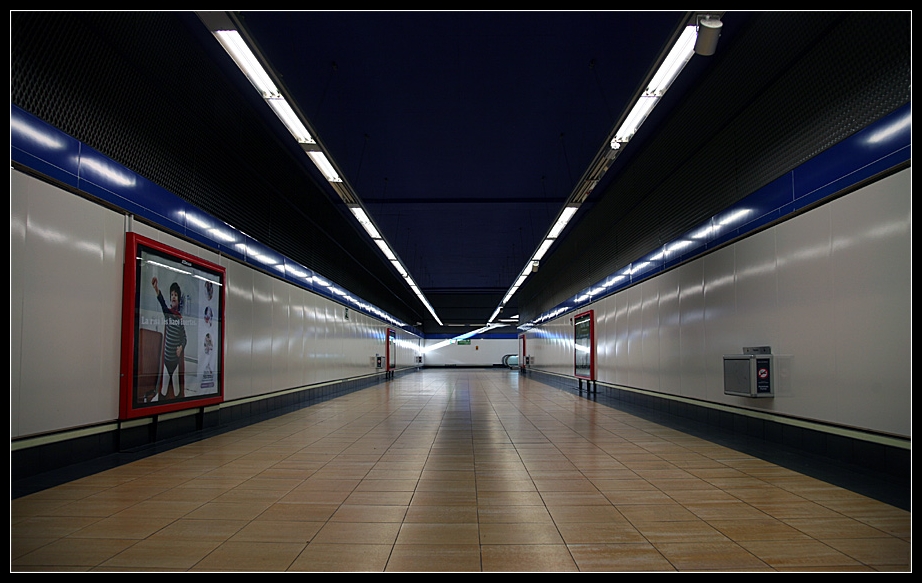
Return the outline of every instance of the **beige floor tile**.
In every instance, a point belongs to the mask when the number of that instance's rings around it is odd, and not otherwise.
[[[186,515],[186,518],[194,519],[249,520],[255,519],[272,505],[264,502],[258,504],[250,502],[208,502]]]
[[[563,544],[563,539],[555,524],[549,523],[525,522],[527,523],[503,523],[479,524],[481,545],[498,545],[502,544],[521,545],[556,545]]]
[[[364,523],[342,522],[327,522],[313,538],[312,542],[332,544],[350,544],[389,545],[394,544],[401,526],[399,523]]]
[[[544,501],[541,495],[537,491],[531,492],[485,492],[481,491],[476,493],[474,497],[477,504],[481,506],[506,505],[520,505],[527,506],[544,505]]]
[[[403,492],[412,492],[417,488],[418,480],[414,479],[365,479],[357,484],[354,491],[361,492],[371,492],[375,491],[386,492],[392,491]]]
[[[675,498],[657,489],[649,490],[624,490],[608,491],[602,492],[606,499],[612,504],[617,505],[638,504],[642,505],[653,504],[674,504],[677,502]]]
[[[649,522],[654,521],[685,521],[699,519],[696,515],[683,506],[676,504],[627,504],[623,505],[617,505],[616,508],[623,516],[633,523]]]
[[[408,506],[413,498],[413,491],[365,491],[358,489],[352,492],[345,500],[343,504],[352,505],[378,505],[401,506]]]
[[[652,545],[646,542],[624,543],[568,544],[569,550],[579,570],[587,572],[635,572],[648,571],[661,572],[674,571],[675,569]]]
[[[762,519],[726,520],[709,520],[708,523],[730,539],[736,541],[748,541],[759,540],[763,541],[774,540],[799,540],[810,538],[801,530],[774,518],[766,518]]]
[[[480,545],[474,544],[395,544],[386,566],[386,571],[405,572],[450,572],[481,571]]]
[[[476,523],[478,520],[478,511],[476,506],[472,505],[432,505],[412,504],[406,512],[404,523]]]
[[[93,539],[132,539],[139,540],[149,537],[171,523],[174,519],[170,518],[156,517],[143,518],[134,516],[128,517],[121,517],[116,515],[99,520],[69,535],[70,538]]]
[[[43,568],[51,568],[63,570],[69,570],[73,568],[87,568],[99,565],[138,542],[137,540],[110,538],[111,539],[64,538],[43,546],[12,560],[11,565],[20,569]]]
[[[690,520],[688,521],[635,521],[631,523],[644,538],[652,543],[677,542],[725,542],[732,540],[703,520]]]
[[[536,571],[540,572],[555,571],[578,571],[578,568],[566,545],[538,545],[481,545],[482,571],[494,572],[509,571]]]
[[[479,544],[479,534],[478,525],[474,523],[405,523],[399,527],[399,533],[396,540],[396,544],[405,545],[420,544],[453,545]]]
[[[762,560],[753,553],[733,542],[675,542],[653,543],[654,547],[679,571],[710,571],[723,570],[738,571],[759,570],[769,567],[768,563]]]
[[[611,502],[600,492],[541,492],[541,497],[545,504],[549,506],[611,506]]]
[[[824,539],[825,543],[840,552],[866,565],[871,566],[877,570],[889,570],[904,571],[911,568],[911,543],[895,537],[873,538],[844,538]]]
[[[567,545],[596,544],[641,543],[647,542],[643,535],[632,525],[625,520],[600,523],[584,523],[580,522],[566,523],[557,523],[556,527]]]
[[[544,505],[490,505],[488,506],[481,506],[477,511],[477,519],[481,525],[495,523],[537,523],[552,524],[553,521],[550,514]]]
[[[172,539],[161,537],[141,541],[104,562],[99,567],[138,570],[186,570],[194,566],[221,544],[221,541],[207,540]]]
[[[416,490],[412,495],[410,506],[422,505],[423,506],[456,506],[477,505],[480,498],[475,490],[453,491],[430,490],[426,491]]]
[[[774,568],[787,568],[804,567],[817,568],[827,566],[845,567],[854,565],[859,566],[861,562],[819,541],[808,539],[804,540],[742,541],[739,544]]]
[[[391,522],[402,523],[407,513],[407,506],[384,505],[354,505],[342,504],[330,518],[331,521],[338,522]]]
[[[590,523],[624,522],[625,516],[613,506],[609,504],[608,506],[599,506],[595,505],[583,506],[574,505],[554,506],[547,505],[548,510],[555,523],[579,523],[583,524]]]
[[[214,541],[222,542],[229,539],[247,525],[249,521],[243,520],[191,519],[182,518],[169,524],[151,535],[149,539],[165,538],[171,540],[191,540]]]
[[[264,571],[275,572],[288,570],[306,546],[306,544],[297,543],[251,542],[228,541],[222,543],[204,558],[193,566],[190,570],[197,571]]]
[[[11,541],[21,538],[40,538],[53,540],[67,536],[84,528],[100,520],[98,517],[68,516],[66,517],[41,516],[37,517],[31,517],[11,522],[10,533]]]
[[[229,540],[237,542],[274,542],[305,543],[310,542],[320,529],[324,526],[325,522],[268,520],[256,520],[248,523],[231,536]]]

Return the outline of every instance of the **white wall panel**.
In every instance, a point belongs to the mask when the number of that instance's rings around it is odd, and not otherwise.
[[[842,413],[842,421],[849,424],[868,423],[901,434],[911,434],[911,290],[912,243],[911,230],[911,168],[896,175],[867,187],[860,197],[846,196],[832,207],[832,261],[835,292],[833,338],[836,354],[836,394]]]
[[[10,438],[20,435],[20,414],[22,382],[21,375],[23,315],[23,305],[25,294],[25,275],[29,267],[26,261],[26,227],[28,215],[28,195],[33,179],[11,169],[10,228],[10,332],[11,338],[10,353]]]
[[[736,323],[735,247],[731,246],[719,250],[702,258],[703,264],[705,335],[705,349],[703,355],[706,381],[704,394],[691,395],[696,398],[719,402],[723,400],[723,373],[722,354],[738,353],[742,345]]]
[[[615,350],[614,344],[615,334],[615,317],[612,302],[603,301],[598,302],[594,305],[596,342],[596,377],[599,381],[604,378],[613,379],[615,366],[614,354]]]
[[[804,416],[818,418],[830,413],[839,418],[839,403],[835,396],[835,384],[829,382],[835,375],[834,325],[834,303],[835,291],[831,258],[831,206],[827,205],[777,226],[778,272],[778,310],[776,314],[783,334],[783,342],[772,347],[775,353],[789,355],[785,360],[790,372],[790,378],[798,380],[795,386],[785,383],[776,389],[776,401],[798,400],[797,408]]]
[[[606,302],[610,302],[614,305],[615,317],[615,332],[616,336],[614,340],[615,352],[615,358],[613,362],[615,369],[615,376],[613,380],[614,384],[627,385],[628,375],[628,298],[627,294],[616,294],[604,300]]]
[[[660,390],[660,338],[660,311],[659,287],[662,277],[657,277],[642,283],[639,287],[641,294],[641,325],[640,329],[641,349],[640,361],[641,365],[641,375],[640,386],[651,387],[651,390]]]
[[[675,394],[682,394],[681,341],[681,312],[679,308],[679,274],[678,270],[672,270],[657,278],[659,282],[658,310],[659,316],[659,324],[658,329],[659,335],[658,358],[651,373],[659,375],[660,390]]]
[[[736,317],[735,322],[741,345],[733,352],[740,352],[743,346],[770,346],[776,337],[779,323],[777,292],[778,282],[776,268],[777,252],[775,242],[777,229],[770,229],[746,238],[735,245],[736,283]]]
[[[627,357],[623,362],[626,374],[626,381],[629,386],[643,386],[643,317],[643,295],[641,286],[637,285],[626,290],[626,317]]]
[[[319,382],[315,364],[315,359],[320,350],[321,340],[319,334],[320,329],[318,312],[319,296],[305,292],[302,297],[304,304],[304,314],[305,326],[304,349],[301,361],[303,384],[310,385]]]
[[[775,241],[777,229],[770,229],[746,238],[734,245],[735,257],[735,302],[734,334],[738,339],[738,345],[727,353],[740,354],[743,347],[758,346],[771,346],[775,353],[781,350],[780,338],[778,333],[780,316],[778,311],[777,292],[776,248]],[[752,408],[776,410],[776,399],[759,399],[746,404]],[[712,389],[718,396],[723,390],[722,377],[718,377]],[[724,402],[736,402],[740,397],[730,397],[723,395]],[[718,360],[722,367],[722,360],[710,356],[708,360]]]
[[[252,303],[253,314],[252,327],[249,332],[252,337],[252,356],[250,370],[252,390],[249,394],[239,396],[250,396],[274,390],[272,359],[273,338],[275,331],[273,320],[273,279],[260,272],[254,272]]]
[[[252,379],[254,313],[253,282],[256,272],[234,261],[225,260],[221,263],[226,268],[225,309],[225,361],[224,365],[225,383],[225,399],[233,399],[255,394]]]
[[[705,320],[704,281],[703,268],[704,262],[699,260],[685,264],[673,271],[678,276],[680,336],[678,365],[681,378],[679,394],[688,397],[702,398],[706,393],[707,382]]]
[[[289,330],[290,330],[288,351],[291,359],[289,363],[289,373],[291,378],[292,386],[302,386],[306,385],[304,364],[306,352],[305,348],[306,322],[304,299],[306,292],[293,286],[290,295],[289,317],[290,315]]]
[[[11,186],[11,210],[16,210],[15,221],[11,215],[11,250],[18,253],[16,265],[11,265],[11,300],[20,295],[19,306],[11,311],[11,344],[19,344],[10,353],[18,355],[18,368],[11,384],[11,406],[15,406],[16,420],[10,423],[15,436],[39,433],[63,427],[74,427],[117,418],[122,290],[122,270],[125,222],[123,216],[14,171]]]
[[[272,346],[271,350],[272,368],[272,387],[285,388],[297,386],[297,381],[291,373],[291,363],[294,356],[290,351],[291,333],[291,314],[290,309],[291,301],[290,292],[293,286],[282,280],[271,278],[272,290]]]

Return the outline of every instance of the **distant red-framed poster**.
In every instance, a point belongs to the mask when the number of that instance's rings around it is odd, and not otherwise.
[[[386,334],[386,371],[396,370],[396,351],[397,347],[396,342],[396,333],[394,329],[388,328]]]
[[[224,400],[223,368],[224,354],[225,268],[135,233],[127,233],[126,243],[123,300],[120,401],[120,419],[129,419],[218,403]]]

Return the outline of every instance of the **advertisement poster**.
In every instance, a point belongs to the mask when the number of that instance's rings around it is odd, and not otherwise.
[[[126,257],[134,257],[133,265],[126,265],[123,332],[122,415],[127,418],[176,410],[221,401],[223,397],[222,371],[223,351],[224,268],[129,232]]]

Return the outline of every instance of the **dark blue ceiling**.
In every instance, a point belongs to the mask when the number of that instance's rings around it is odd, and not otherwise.
[[[425,293],[489,291],[504,292],[516,278],[674,32],[688,18],[685,12],[573,12],[241,12],[247,29],[384,234]]]

